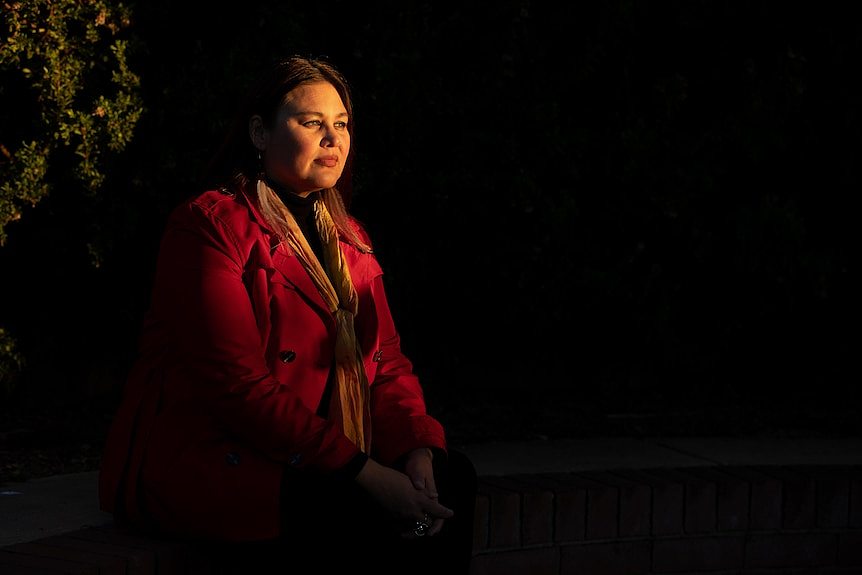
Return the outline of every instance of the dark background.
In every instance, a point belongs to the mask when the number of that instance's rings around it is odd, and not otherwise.
[[[0,316],[29,362],[14,396],[7,399],[6,416],[37,410],[52,421],[70,421],[63,433],[95,426],[90,444],[97,448],[133,356],[166,214],[177,202],[200,191],[198,176],[222,135],[244,86],[272,59],[293,53],[330,58],[353,82],[357,165],[351,209],[370,228],[404,346],[426,388],[429,407],[448,426],[454,441],[613,434],[743,434],[785,429],[838,434],[857,433],[857,252],[851,248],[859,189],[862,35],[859,19],[829,3],[733,2],[444,3],[328,3],[242,2],[223,9],[212,3],[139,2],[128,35],[133,44],[132,68],[141,75],[146,111],[130,147],[113,161],[104,195],[94,199],[58,190],[9,229],[9,244],[0,250],[4,290]],[[88,242],[106,254],[100,267],[89,265]]]

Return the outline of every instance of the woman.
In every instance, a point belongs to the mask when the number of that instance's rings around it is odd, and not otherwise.
[[[357,554],[374,553],[374,565],[411,561],[411,571],[448,569],[466,573],[470,559],[476,478],[471,462],[461,453],[447,448],[443,426],[427,413],[420,384],[403,352],[386,299],[382,273],[363,225],[348,214],[338,188],[352,157],[353,114],[348,84],[326,60],[292,57],[275,65],[252,90],[237,122],[210,166],[224,174],[221,185],[186,200],[171,213],[162,240],[151,299],[134,364],[107,439],[100,472],[100,505],[121,523],[150,532],[200,540],[238,543],[241,560],[287,561],[285,551],[322,552],[311,559],[327,566],[357,564]]]

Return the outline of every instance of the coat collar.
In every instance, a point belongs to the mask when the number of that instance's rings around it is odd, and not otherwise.
[[[310,276],[292,250],[280,242],[276,233],[259,211],[256,196],[249,191],[248,187],[243,187],[240,192],[253,218],[261,228],[269,233],[270,252],[273,268],[305,296],[307,300],[317,306],[325,317],[329,318],[332,329],[335,329],[334,317]],[[366,275],[380,273],[379,266],[374,258],[361,258],[339,231],[339,239],[346,262],[350,270],[354,285],[358,288],[359,284],[367,280]]]
[[[277,235],[275,231],[269,224],[259,211],[256,194],[253,188],[253,183],[241,188],[240,192],[252,215],[254,220],[264,229],[268,231],[271,235],[271,242],[273,246],[278,242]],[[349,243],[340,230],[337,232],[339,241]],[[323,201],[322,196],[319,201]],[[294,255],[290,253],[286,255]]]
[[[250,193],[248,189],[253,184],[249,184],[249,186],[244,186],[240,188],[240,194],[247,205],[255,221],[263,228],[275,237],[276,236],[275,232],[259,211],[257,202],[256,195]]]
[[[279,274],[305,296],[307,301],[311,302],[323,312],[325,316],[334,317],[316,287],[312,279],[299,260],[287,246],[280,242],[277,234],[262,215],[258,208],[256,197],[249,192],[248,187],[242,187],[240,192],[253,218],[262,229],[267,231],[269,236],[270,258],[276,274]]]

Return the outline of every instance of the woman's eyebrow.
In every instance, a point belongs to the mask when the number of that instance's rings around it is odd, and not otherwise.
[[[292,113],[293,116],[306,115],[317,116],[322,117],[326,115],[322,113],[314,111],[300,111]],[[348,116],[348,112],[341,112],[334,117],[343,117]]]

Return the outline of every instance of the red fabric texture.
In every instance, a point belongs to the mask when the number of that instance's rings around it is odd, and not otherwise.
[[[182,203],[170,214],[160,247],[151,300],[139,342],[139,354],[130,371],[104,449],[99,477],[100,509],[127,517],[131,523],[186,537],[239,541],[275,538],[279,534],[279,483],[285,465],[322,473],[336,471],[360,451],[335,424],[315,414],[332,362],[336,324],[306,271],[261,218],[252,195],[207,191]],[[443,426],[427,413],[422,390],[408,358],[400,350],[400,340],[385,295],[382,271],[374,255],[362,253],[342,237],[340,241],[360,301],[355,327],[371,389],[372,458],[386,465],[412,449],[424,446],[446,448]],[[351,220],[365,240],[369,236],[357,221]]]

